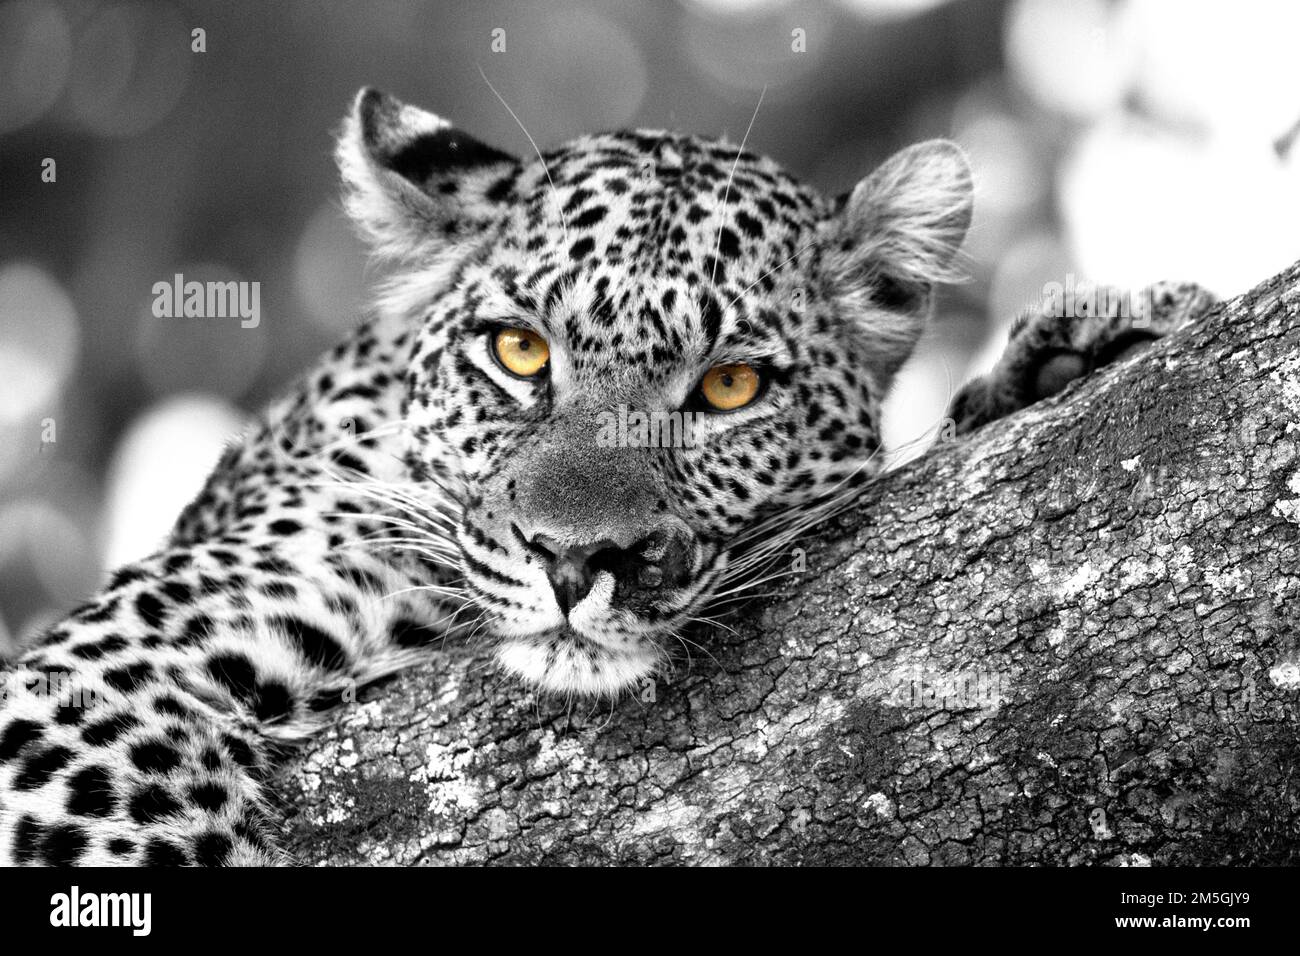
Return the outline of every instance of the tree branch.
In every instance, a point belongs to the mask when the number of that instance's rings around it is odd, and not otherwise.
[[[275,782],[287,805],[286,844],[301,862],[352,863],[1285,863],[1300,862],[1297,702],[1300,686],[1300,264],[1144,353],[878,481],[855,511],[807,542],[807,566],[783,595],[751,604],[724,630],[699,635],[692,665],[657,687],[657,700],[596,707],[541,700],[494,675],[481,654],[452,649],[388,687],[381,699],[353,706]]]

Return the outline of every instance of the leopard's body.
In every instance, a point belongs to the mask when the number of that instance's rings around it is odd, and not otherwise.
[[[472,626],[491,636],[501,666],[544,691],[614,695],[666,664],[668,638],[779,549],[787,527],[806,527],[877,470],[880,401],[921,332],[934,284],[947,278],[970,216],[971,182],[962,154],[950,144],[928,143],[898,155],[839,202],[824,199],[766,160],[714,141],[646,130],[589,137],[524,163],[474,141],[431,115],[364,92],[339,144],[351,213],[395,269],[376,316],[294,385],[224,457],[161,551],[116,572],[101,592],[34,643],[8,675],[0,720],[0,863],[220,864],[276,862],[260,782],[273,759],[323,725],[355,689],[424,657],[430,644]],[[955,413],[962,432],[1022,406],[1087,370],[1130,331],[1122,319],[1068,327],[1042,314],[1021,323],[1003,364],[959,395]],[[619,406],[640,411],[694,410],[701,424],[686,448],[598,442],[603,417]],[[744,408],[719,414],[698,406],[697,383],[709,367],[744,362],[761,371],[765,390]],[[527,326],[551,345],[546,375],[526,379],[503,369],[490,352],[494,328]],[[1163,335],[1209,303],[1196,287],[1166,287],[1143,335]],[[565,601],[556,575],[586,561],[584,590]],[[1063,356],[1076,364],[1045,386],[1042,374]]]

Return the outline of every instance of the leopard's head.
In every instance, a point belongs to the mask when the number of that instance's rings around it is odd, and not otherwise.
[[[611,695],[660,667],[673,635],[783,545],[817,508],[876,470],[881,399],[923,330],[935,283],[947,279],[971,216],[972,178],[960,148],[945,141],[926,142],[897,154],[840,199],[823,198],[769,161],[722,142],[668,132],[640,130],[582,137],[550,152],[517,160],[428,113],[366,89],[346,124],[339,148],[350,212],[396,269],[385,307],[405,315],[415,333],[407,374],[409,462],[415,474],[454,497],[460,571],[504,667],[540,688],[567,693]]]

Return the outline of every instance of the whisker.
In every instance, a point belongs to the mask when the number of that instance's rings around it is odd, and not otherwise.
[[[547,178],[561,221],[566,243],[568,242],[567,222],[559,195],[541,151],[536,142],[517,115],[487,77],[481,66],[476,64],[481,77],[490,89],[510,114],[528,139],[535,152]]]
[[[766,93],[767,86],[764,85],[748,126],[743,137],[728,177],[725,189],[713,260],[713,264],[710,279],[710,286],[715,282],[720,252],[721,236],[726,224],[726,214],[729,201],[729,195],[734,175]]]
[[[692,646],[710,660],[718,669],[723,669],[721,664],[717,657],[705,647],[699,643],[691,640],[679,634],[674,634],[673,637],[681,644],[688,654],[688,666],[690,661],[689,650]],[[691,619],[704,623],[713,623],[707,619]]]
[[[381,596],[382,601],[405,594],[419,592],[434,593],[452,597],[460,596],[461,592],[449,587],[434,585],[416,585],[391,591]]]
[[[800,248],[793,254],[762,275],[752,283],[746,287],[724,307],[724,310],[733,306],[748,292],[789,263],[798,258],[801,254],[814,246],[820,241],[822,237],[815,237]]]

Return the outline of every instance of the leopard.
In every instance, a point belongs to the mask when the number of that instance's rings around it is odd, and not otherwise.
[[[358,94],[336,140],[345,209],[384,272],[372,306],[350,335],[273,400],[227,450],[156,552],[115,569],[92,597],[34,638],[6,668],[0,712],[0,861],[8,865],[275,865],[290,862],[277,844],[270,775],[293,751],[329,725],[358,692],[426,659],[447,641],[475,633],[496,665],[529,692],[612,700],[673,665],[673,637],[762,569],[786,529],[834,513],[881,473],[881,404],[933,315],[937,289],[962,277],[962,244],[974,213],[974,178],[963,149],[946,139],[921,142],[893,155],[841,196],[824,197],[773,161],[723,140],[647,128],[589,135],[520,158],[482,142],[441,117],[368,87]],[[1080,323],[1035,306],[1017,320],[1001,360],[955,395],[950,415],[959,436],[1052,396],[1205,314],[1215,298],[1193,282],[1151,286],[1142,320],[1111,310]],[[688,441],[644,442],[607,426],[614,411],[692,415]]]

